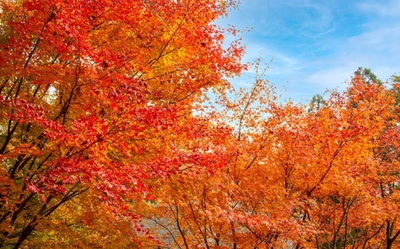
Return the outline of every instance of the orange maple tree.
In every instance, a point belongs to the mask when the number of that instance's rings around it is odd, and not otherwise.
[[[332,91],[328,99],[308,106],[278,101],[272,88],[263,78],[265,72],[256,66],[258,77],[250,91],[239,90],[233,100],[225,95],[230,86],[225,78],[239,73],[246,67],[240,61],[244,49],[237,40],[223,49],[224,30],[212,23],[219,17],[224,16],[235,1],[198,0],[194,1],[131,0],[127,1],[39,0],[12,1],[1,0],[0,20],[0,246],[10,248],[28,247],[79,248],[318,248],[396,248],[400,234],[399,215],[399,114],[395,99],[399,97],[396,83],[391,91],[376,82],[365,83],[360,76],[355,76],[344,93]],[[219,107],[205,105],[208,90],[214,90]]]
[[[183,164],[194,164],[200,167],[211,168],[220,162],[210,160],[218,152],[206,154],[176,146],[177,141],[198,139],[202,134],[191,134],[193,127],[208,126],[209,121],[192,116],[192,112],[205,91],[211,88],[222,90],[228,84],[224,77],[240,73],[244,66],[240,61],[243,49],[237,41],[226,48],[222,47],[224,31],[212,23],[215,19],[226,14],[234,2],[204,1],[149,1],[145,0],[115,1],[102,0],[98,1],[52,1],[38,0],[14,1],[2,0],[0,18],[0,85],[0,161],[0,245],[17,248],[24,244],[29,246],[27,239],[33,232],[45,229],[44,224],[54,217],[63,217],[56,210],[69,210],[65,204],[83,195],[102,206],[97,211],[107,213],[109,217],[126,220],[129,224],[128,240],[135,240],[134,233],[147,234],[136,221],[139,215],[129,211],[129,205],[151,198],[151,189],[145,181],[167,177],[178,171]],[[83,211],[76,206],[71,211],[92,213],[91,208],[87,204]],[[80,228],[91,222],[75,220]]]
[[[212,174],[205,171],[185,178],[173,178],[159,187],[158,199],[154,204],[139,207],[147,213],[145,221],[154,234],[159,234],[166,244],[173,248],[378,248],[394,248],[400,232],[397,222],[399,166],[398,156],[397,113],[394,103],[394,93],[377,84],[366,85],[358,75],[352,80],[348,90],[342,93],[332,92],[330,98],[317,108],[311,103],[310,107],[276,102],[272,89],[262,80],[258,78],[250,92],[240,92],[238,100],[227,102],[228,110],[220,118],[231,124],[236,124],[236,131],[222,141],[228,154],[228,166]]]

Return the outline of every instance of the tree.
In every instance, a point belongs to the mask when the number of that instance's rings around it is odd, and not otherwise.
[[[371,69],[367,68],[360,67],[353,73],[356,75],[360,76],[366,84],[370,84],[375,83],[382,85],[384,83],[379,79],[378,79],[376,75],[373,73]]]
[[[396,88],[391,89],[395,92],[396,105],[398,105],[400,102],[400,94],[398,89]],[[400,83],[400,76],[394,75],[392,77],[392,82],[396,84],[395,85]]]
[[[225,94],[229,87],[226,77],[237,74],[246,67],[239,61],[244,50],[236,40],[225,50],[222,45],[224,31],[212,24],[215,19],[224,15],[235,2],[215,1],[106,1],[46,1],[42,0],[10,1],[2,0],[1,4],[0,25],[0,246],[8,248],[30,247],[133,248],[169,247],[174,248],[360,248],[397,247],[400,234],[398,219],[399,188],[399,155],[398,108],[395,104],[397,84],[393,84],[393,90],[386,90],[370,70],[360,69],[344,93],[332,91],[327,101],[318,96],[309,106],[278,102],[272,88],[263,78],[264,71],[256,66],[257,77],[251,91],[239,90],[235,99],[229,99]],[[205,105],[207,90],[217,92],[220,107],[211,111]]]
[[[228,155],[228,166],[212,174],[206,172],[194,173],[184,178],[173,178],[159,186],[159,196],[150,207],[139,207],[148,215],[144,220],[152,230],[152,234],[161,234],[162,241],[170,248],[270,248],[274,247],[297,248],[376,248],[380,247],[395,248],[397,236],[396,207],[398,200],[398,159],[398,137],[395,132],[397,119],[395,113],[394,94],[378,84],[366,84],[358,75],[351,82],[346,92],[333,92],[324,105],[310,113],[307,106],[296,106],[291,103],[275,103],[274,95],[264,81],[258,79],[250,92],[240,92],[238,100],[226,102],[229,110],[222,115],[229,124],[237,124],[233,137],[228,135],[222,142]],[[382,157],[383,152],[388,155]]]
[[[317,94],[313,96],[310,102],[310,106],[311,106],[309,109],[310,112],[316,110],[317,110],[323,107],[326,103],[324,100],[323,96],[319,94]]]
[[[200,162],[202,157],[175,145],[181,139],[201,139],[187,136],[191,126],[209,126],[209,121],[193,116],[192,112],[207,89],[221,90],[228,85],[224,77],[239,73],[245,67],[239,62],[243,49],[238,42],[234,42],[226,49],[222,48],[223,31],[212,23],[215,19],[226,14],[228,9],[235,2],[226,2],[222,5],[215,1],[61,1],[12,1],[2,0],[1,4],[0,75],[0,161],[0,245],[15,248],[35,242],[33,234],[39,238],[47,228],[44,224],[63,224],[68,228],[71,221],[79,223],[74,230],[89,226],[90,222],[80,221],[75,217],[66,217],[66,222],[60,222],[65,218],[58,211],[74,210],[74,216],[83,213],[114,219],[110,224],[127,223],[121,233],[130,241],[135,241],[135,234],[146,234],[137,222],[139,216],[130,211],[130,207],[145,200],[151,200],[151,188],[148,183],[180,172],[182,164]],[[207,168],[215,165],[204,161],[195,165]],[[73,198],[77,200],[76,205],[67,205]],[[99,209],[92,210],[94,204],[99,205]],[[84,200],[80,196],[88,197],[89,203]]]

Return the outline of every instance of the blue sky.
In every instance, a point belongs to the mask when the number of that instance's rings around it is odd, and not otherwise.
[[[360,66],[369,68],[382,80],[388,80],[394,74],[400,74],[400,0],[377,1],[329,0],[324,1],[310,0],[241,0],[239,8],[231,12],[227,18],[217,21],[221,26],[225,26],[229,23],[240,29],[251,27],[252,31],[243,33],[243,44],[247,46],[244,61],[252,61],[259,57],[266,63],[273,59],[266,77],[277,89],[278,93],[284,92],[283,97],[291,99],[296,102],[306,103],[315,93],[323,94],[326,89],[332,89],[337,87],[341,90],[345,88],[344,81],[349,81],[354,71]],[[235,87],[247,87],[254,76],[254,72],[250,71],[231,81]],[[227,36],[227,42],[233,38]]]

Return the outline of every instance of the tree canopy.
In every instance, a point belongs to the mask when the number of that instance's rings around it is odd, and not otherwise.
[[[224,35],[228,32],[235,36],[238,31],[233,27],[225,30],[215,24],[215,20],[226,15],[237,3],[233,1],[200,0],[192,1],[130,0],[126,1],[36,0],[15,1],[1,0],[0,20],[0,247],[9,248],[321,248],[396,248],[399,244],[399,144],[398,77],[394,76],[390,90],[369,70],[360,67],[344,92],[331,91],[327,100],[318,95],[307,105],[279,101],[272,86],[263,78],[264,72],[258,65],[254,65],[257,76],[251,89],[232,89],[228,78],[239,74],[249,66],[241,62],[244,51],[239,38],[228,45],[224,44]]]

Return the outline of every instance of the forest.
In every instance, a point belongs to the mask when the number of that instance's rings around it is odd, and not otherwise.
[[[241,29],[219,27],[215,21],[227,15],[238,3],[232,0],[0,0],[0,248],[218,248],[347,249],[376,248],[391,249],[400,248],[400,126],[400,76],[393,76],[391,82],[382,82],[367,68],[358,68],[344,91],[330,90],[324,96],[316,95],[307,105],[282,100],[266,78],[266,66],[259,62],[245,63],[241,60],[246,50],[240,41]],[[236,89],[229,80],[250,69],[256,72],[251,88]],[[229,44],[224,40],[227,34],[237,38]]]

